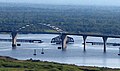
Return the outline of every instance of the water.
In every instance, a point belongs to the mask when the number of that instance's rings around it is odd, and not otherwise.
[[[81,36],[70,36],[74,38],[75,42],[74,44],[68,44],[67,46],[67,50],[65,51],[63,51],[56,48],[62,46],[60,45],[51,44],[50,42],[53,37],[58,36],[56,35],[40,34],[20,34],[19,33],[18,38],[25,39],[40,39],[44,41],[44,43],[25,43],[17,42],[21,44],[21,46],[18,46],[17,49],[13,50],[12,51],[11,42],[0,42],[0,55],[3,56],[8,56],[23,60],[30,59],[30,58],[34,59],[38,59],[44,61],[52,61],[61,63],[74,64],[82,66],[94,66],[105,67],[116,68],[120,68],[120,56],[118,56],[119,51],[119,47],[117,46],[107,46],[107,52],[105,53],[103,53],[103,45],[95,45],[87,44],[86,47],[86,52],[83,52],[83,48],[82,41],[83,41]],[[88,36],[87,41],[97,41],[102,42],[102,38],[94,37],[89,37]],[[114,38],[110,38],[109,37],[108,42],[114,42],[119,43],[120,41],[120,39]],[[0,34],[0,38],[11,38],[10,35],[6,34]],[[35,48],[37,52],[37,55],[35,56],[33,55],[34,51]],[[42,50],[43,47],[44,49],[44,54],[41,54]]]

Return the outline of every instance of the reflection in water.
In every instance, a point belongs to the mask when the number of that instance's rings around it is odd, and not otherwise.
[[[43,43],[23,43],[17,42],[21,44],[21,46],[18,46],[17,49],[13,50],[12,51],[11,42],[1,42],[0,45],[0,55],[10,56],[15,58],[22,59],[28,59],[32,58],[33,59],[37,59],[45,61],[52,61],[56,62],[72,64],[88,66],[93,66],[108,67],[119,68],[120,64],[120,56],[118,56],[119,51],[118,48],[119,47],[107,46],[107,53],[103,53],[103,46],[101,45],[96,45],[92,46],[91,44],[87,44],[86,47],[86,52],[83,51],[82,38],[83,37],[77,36],[70,36],[74,38],[75,42],[74,44],[68,44],[67,46],[67,50],[65,51],[63,51],[60,49],[57,48],[62,46],[61,45],[57,45],[53,44],[50,43],[51,39],[57,35],[46,35],[40,34],[42,35],[34,34],[30,34],[26,35],[26,34],[24,35],[18,35],[18,38],[25,39],[40,39],[44,41]],[[95,38],[89,37],[88,36],[87,41],[97,41],[102,42],[102,39],[100,38]],[[108,39],[108,42],[114,42],[119,43],[120,41],[120,39]],[[0,34],[0,37],[5,38],[10,38],[9,35]],[[35,48],[37,52],[36,56],[33,55],[34,51]],[[40,49],[44,49],[44,54],[41,54],[42,50]]]

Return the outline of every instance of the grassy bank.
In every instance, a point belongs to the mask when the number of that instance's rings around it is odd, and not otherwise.
[[[0,56],[0,71],[120,71],[120,69],[115,69],[107,68],[93,67],[79,66],[73,65],[63,64],[52,62],[46,62],[45,60],[45,62],[37,60],[31,60],[33,59],[27,60],[18,60],[13,58]]]

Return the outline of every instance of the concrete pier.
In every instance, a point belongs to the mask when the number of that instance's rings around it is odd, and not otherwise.
[[[65,34],[61,34],[62,44],[62,50],[66,50],[67,46],[66,44],[67,40],[67,35]]]
[[[104,53],[106,53],[106,44],[108,37],[101,37],[103,38],[104,48]]]
[[[13,32],[11,33],[12,37],[12,48],[15,49],[17,45],[16,43],[17,37],[17,32]]]
[[[86,51],[86,42],[87,36],[83,36],[83,39],[84,51]]]

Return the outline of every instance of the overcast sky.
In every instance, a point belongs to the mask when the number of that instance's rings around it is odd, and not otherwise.
[[[115,6],[120,6],[120,0],[0,0],[0,2],[8,2],[21,3],[34,3],[47,4],[57,4],[70,5],[108,5],[112,6],[110,5]]]

